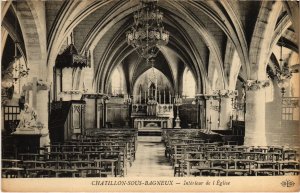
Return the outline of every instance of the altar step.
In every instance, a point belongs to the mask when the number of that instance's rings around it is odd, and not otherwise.
[[[138,136],[161,136],[162,134],[162,130],[161,128],[147,127],[143,127],[145,128],[140,128],[138,131]]]
[[[160,131],[138,131],[138,136],[161,136],[162,134],[162,132]]]
[[[162,142],[162,137],[160,136],[138,136],[138,142],[160,142],[158,143]]]

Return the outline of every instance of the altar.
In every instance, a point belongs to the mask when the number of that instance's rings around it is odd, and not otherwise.
[[[174,113],[173,104],[166,104],[152,103],[149,103],[145,104],[134,104],[132,105],[131,118],[133,119],[134,127],[140,130],[146,131],[147,130],[151,131],[163,128],[171,128],[173,127],[173,123]]]
[[[124,104],[126,101],[130,101],[130,114],[133,125],[133,127],[138,129],[140,131],[151,131],[155,130],[157,131],[163,128],[173,128],[173,122],[180,118],[178,116],[179,112],[177,111],[177,116],[174,121],[174,111],[177,110],[178,111],[177,104],[179,101],[179,95],[174,95],[174,90],[169,88],[172,88],[168,81],[158,76],[160,73],[155,71],[152,65],[152,72],[142,81],[135,85],[133,95],[124,97]],[[176,126],[179,127],[178,125],[176,122]],[[153,65],[153,59],[151,64]]]
[[[134,128],[138,128],[139,131],[152,131],[161,130],[161,128],[171,128],[172,126],[172,119],[167,117],[142,117],[140,118],[135,118],[134,121]]]

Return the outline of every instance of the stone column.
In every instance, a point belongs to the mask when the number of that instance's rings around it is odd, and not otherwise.
[[[245,126],[245,130],[244,145],[251,146],[264,146],[267,144],[266,141],[265,115],[265,90],[264,88],[269,85],[269,81],[248,80],[247,82],[246,89],[247,87],[246,96],[246,105]]]
[[[104,96],[103,101],[103,105],[104,111],[103,118],[105,126],[106,128],[108,120],[108,115],[107,117],[108,113],[108,109],[107,106],[109,105],[107,105],[109,102],[109,98],[106,96]]]
[[[195,97],[196,103],[198,109],[198,113],[197,117],[198,121],[198,128],[205,129],[206,127],[206,101],[204,95],[200,94]]]
[[[236,96],[237,92],[233,90],[224,90],[221,96],[221,104],[220,121],[220,125],[219,130],[225,130],[229,129],[230,118],[232,114],[233,109],[232,104],[232,98],[234,98]]]
[[[30,128],[32,129],[28,131],[20,129],[16,134],[41,134],[40,143],[40,147],[51,144],[50,143],[49,133],[48,122],[49,110],[48,103],[49,98],[48,94],[49,90],[49,86],[47,83],[40,80],[38,82],[36,78],[33,78],[32,82],[28,82],[27,85],[23,85],[23,91],[24,93],[28,93],[28,96],[29,106],[32,106],[37,115],[36,121],[35,125]]]
[[[96,101],[95,104],[96,102],[96,107],[95,111],[97,112],[96,115],[97,113],[96,120],[96,128],[101,128],[102,127],[101,123],[100,119],[101,121],[101,115],[100,117],[101,113],[100,110],[101,112],[101,108],[100,103],[99,105]]]
[[[220,121],[220,125],[219,130],[226,130],[230,127],[228,127],[228,123],[230,122],[230,117],[232,113],[232,103],[231,98],[223,97],[221,99],[221,104]]]
[[[39,90],[37,93],[37,98],[39,99],[41,99],[36,101],[37,102],[37,106],[36,110],[38,115],[38,120],[42,123],[44,127],[41,130],[40,147],[51,144],[50,143],[49,133],[48,122],[48,112],[49,114],[48,107],[48,100],[47,102],[48,96],[48,89],[46,90]],[[45,100],[41,100],[42,99],[46,99]]]
[[[201,123],[200,127],[201,129],[205,129],[206,127],[206,118],[207,120],[206,113],[206,101],[204,97],[203,98],[201,102],[200,100],[200,125]]]
[[[212,103],[211,99],[207,98],[206,102],[205,100],[206,104],[206,113],[205,111],[206,115],[205,117],[206,117],[205,123],[206,121],[206,129],[211,129],[212,127],[211,123],[212,124],[211,120],[212,122],[212,108],[211,110]]]

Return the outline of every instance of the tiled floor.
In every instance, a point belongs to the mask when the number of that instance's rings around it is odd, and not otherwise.
[[[147,177],[161,177],[159,176],[172,177],[173,175],[173,171],[172,167],[168,161],[164,154],[165,149],[164,145],[161,141],[161,137],[143,137],[139,136],[138,139],[138,149],[136,153],[136,159],[133,163],[131,167],[129,168],[126,176],[131,177],[140,177],[138,176]]]

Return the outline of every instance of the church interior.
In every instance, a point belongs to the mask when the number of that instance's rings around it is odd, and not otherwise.
[[[209,1],[137,0],[103,0],[37,1],[25,0],[21,1],[1,1],[1,157],[3,178],[116,177],[162,176],[171,177],[198,176],[260,176],[299,175],[299,134],[299,1],[243,1],[215,0]]]

